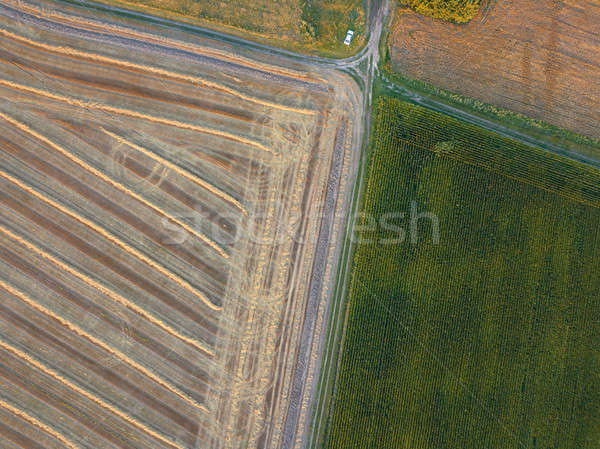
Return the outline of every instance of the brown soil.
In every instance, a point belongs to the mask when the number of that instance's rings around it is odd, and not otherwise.
[[[398,10],[391,38],[391,55],[394,69],[406,76],[428,82],[436,86],[541,120],[595,138],[600,138],[600,32],[598,25],[600,2],[596,0],[579,1],[563,1],[545,0],[534,2],[523,0],[498,0],[487,13],[485,8],[468,25],[454,25],[419,16],[410,11]]]

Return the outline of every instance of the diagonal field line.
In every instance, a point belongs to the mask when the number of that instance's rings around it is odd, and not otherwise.
[[[58,432],[42,422],[32,416],[28,414],[24,411],[0,399],[0,406],[8,411],[53,437],[55,439],[61,442],[66,448],[71,449],[79,449],[79,447],[66,438],[64,435]]]
[[[179,174],[229,203],[235,206],[239,209],[246,215],[248,214],[246,209],[235,199],[226,193],[195,175],[164,158],[147,149],[128,140],[101,127],[100,128],[104,133],[121,143],[139,152]]]
[[[121,67],[130,68],[168,77],[174,79],[188,82],[221,91],[246,101],[275,109],[306,115],[315,115],[318,111],[292,107],[259,99],[255,97],[251,97],[229,87],[197,77],[185,75],[145,65],[132,63],[117,59],[96,54],[81,51],[68,47],[52,45],[34,41],[5,30],[0,29],[0,35],[13,39],[31,46],[43,49],[51,52],[58,53],[104,63],[112,64]]]
[[[52,141],[23,123],[1,112],[0,117],[18,128],[49,146],[90,173],[148,207],[204,242],[225,259],[229,258],[228,254],[214,242],[204,235],[198,232],[190,226],[178,220],[154,204],[146,200],[138,194],[119,182],[114,180],[101,172]],[[2,80],[0,80],[0,85],[2,84]]]
[[[19,290],[18,290],[0,279],[0,287],[19,299],[26,304],[37,311],[58,322],[65,328],[95,345],[100,347],[104,350],[150,379],[154,382],[168,389],[187,402],[191,402],[185,397],[181,397],[182,393],[177,394],[175,387],[171,387],[169,383],[153,373],[146,368],[118,350],[110,346],[103,341],[95,337],[71,322],[61,317],[37,302]],[[204,412],[209,412],[203,405],[197,404],[195,401],[190,404]]]
[[[181,287],[198,297],[202,302],[214,311],[221,311],[222,307],[216,305],[209,301],[207,297],[183,279],[152,260],[139,251],[122,241],[117,237],[101,227],[70,209],[39,193],[30,186],[0,169],[0,177],[7,180],[41,201],[67,215],[101,235],[109,241],[148,265],[175,282]]]
[[[110,113],[141,119],[160,124],[198,132],[219,137],[257,148],[261,151],[274,154],[273,150],[258,142],[247,138],[238,136],[231,133],[184,122],[142,113],[133,110],[107,105],[101,103],[82,100],[65,96],[41,89],[14,82],[4,79],[0,79],[0,85],[14,90],[27,92],[84,109],[99,110]]]
[[[512,436],[515,440],[523,449],[527,449],[528,445],[521,441],[514,431],[510,430],[494,413],[479,400],[472,390],[469,389],[438,357],[430,348],[413,333],[409,326],[408,326],[393,313],[384,301],[381,301],[379,297],[372,292],[357,276],[356,279],[357,283],[377,302],[381,303],[385,308],[388,314],[394,318],[396,323],[401,325],[404,330],[421,348],[428,355],[446,372],[452,377],[454,377],[461,388],[463,388],[481,409],[485,411],[489,416],[495,420],[506,433]]]
[[[69,388],[104,409],[117,416],[128,423],[150,435],[154,438],[175,448],[180,449],[184,449],[176,443],[148,427],[110,404],[99,397],[89,392],[75,384],[50,367],[34,358],[0,338],[0,348],[10,353],[14,356],[23,360],[38,370]]]
[[[215,48],[199,47],[198,45],[163,37],[158,37],[154,34],[147,33],[117,25],[113,23],[109,24],[88,20],[81,20],[71,15],[66,16],[57,11],[51,11],[30,5],[19,4],[20,8],[37,17],[51,18],[54,22],[62,23],[66,22],[76,24],[83,30],[107,30],[113,34],[120,32],[124,35],[131,36],[135,36],[147,41],[155,41],[162,45],[168,44],[174,48],[188,50],[196,54],[207,55],[213,56],[220,60],[227,59],[231,59],[246,65],[249,63],[256,64],[256,61],[251,61],[246,58],[214,49]],[[269,67],[273,73],[279,74],[283,74],[283,76],[304,79],[311,79],[303,74],[287,70],[281,67]],[[265,65],[257,64],[260,68]]]
[[[62,262],[55,257],[19,236],[15,234],[1,224],[0,227],[0,233],[4,234],[17,243],[60,268],[114,301],[115,302],[131,310],[145,318],[148,321],[178,339],[210,355],[215,355],[212,351],[204,346],[201,342],[183,335],[173,328],[123,296],[105,287],[88,276],[66,264]]]

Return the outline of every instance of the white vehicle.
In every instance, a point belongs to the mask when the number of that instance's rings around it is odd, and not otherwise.
[[[348,30],[344,42],[345,45],[349,46],[352,41],[354,35],[354,31],[352,30]]]

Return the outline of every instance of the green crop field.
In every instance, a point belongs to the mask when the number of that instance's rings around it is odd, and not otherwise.
[[[476,127],[397,100],[380,98],[376,108],[367,185],[362,209],[366,218],[361,219],[348,300],[348,319],[325,445],[327,449],[449,449],[545,449],[549,448],[596,449],[600,446],[600,175],[599,171],[537,150]],[[387,213],[385,226],[373,224]],[[415,221],[414,210],[423,215]]]

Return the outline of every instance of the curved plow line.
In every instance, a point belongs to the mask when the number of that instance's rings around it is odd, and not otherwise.
[[[146,156],[162,164],[212,193],[222,199],[232,204],[242,211],[246,215],[248,215],[247,210],[234,198],[200,178],[194,175],[188,171],[181,168],[175,164],[151,151],[128,140],[101,127],[100,128],[103,132],[119,142],[131,148],[140,152]]]
[[[4,408],[13,414],[17,416],[43,431],[62,443],[66,447],[70,449],[78,449],[80,448],[65,437],[65,436],[23,411],[0,399],[0,407]]]
[[[57,151],[70,160],[83,168],[90,173],[140,202],[187,231],[201,240],[224,258],[228,259],[229,255],[215,243],[207,237],[195,230],[191,227],[173,217],[154,204],[146,200],[142,197],[119,182],[115,181],[77,157],[21,122],[0,112],[0,117],[27,133],[35,137]],[[3,80],[0,80],[1,85]]]
[[[95,289],[112,300],[142,316],[148,321],[180,340],[210,355],[210,351],[199,342],[181,334],[161,320],[153,316],[140,307],[120,295],[108,289],[92,279],[88,276],[70,267],[49,254],[0,225],[0,232],[6,235],[26,248],[57,266]],[[179,396],[193,404],[197,403],[173,387],[166,384],[164,386]]]
[[[250,96],[244,94],[226,86],[197,77],[185,75],[145,65],[128,62],[100,55],[80,51],[72,48],[41,43],[26,38],[4,30],[0,29],[0,35],[52,52],[83,58],[93,61],[101,62],[111,64],[122,67],[136,69],[182,81],[186,81],[206,87],[216,89],[249,102],[276,109],[306,115],[314,115],[317,111],[291,107],[263,100]]]
[[[201,299],[202,302],[214,311],[221,311],[222,307],[214,305],[206,296],[192,286],[186,281],[155,262],[134,248],[128,245],[109,232],[82,216],[47,197],[39,193],[29,186],[0,169],[0,177],[7,180],[41,201],[67,215],[101,235],[109,241],[148,265],[170,279],[189,292]],[[209,355],[214,355],[213,351],[208,351]]]
[[[101,340],[89,334],[76,325],[52,312],[23,293],[0,279],[0,286],[14,296],[18,298],[31,307],[41,313],[57,321],[72,332],[81,337],[100,347],[112,355],[160,385],[165,386],[167,382],[161,379],[144,367],[116,349],[111,347]],[[208,414],[208,410],[202,404],[192,404]]]
[[[19,358],[24,360],[29,364],[45,374],[53,378],[99,406],[109,411],[128,423],[172,447],[183,449],[182,447],[146,426],[142,423],[124,413],[95,395],[78,386],[64,377],[53,369],[38,361],[22,351],[5,342],[4,340],[0,339],[0,348],[4,349]]]
[[[0,79],[0,84],[16,90],[21,90],[85,109],[95,109],[107,112],[147,120],[156,123],[199,132],[220,137],[247,145],[256,147],[262,151],[274,154],[272,150],[260,143],[252,140],[234,135],[230,133],[200,126],[192,124],[155,116],[117,107],[105,105],[97,102],[89,102],[64,96],[40,89],[12,82],[4,79]]]

